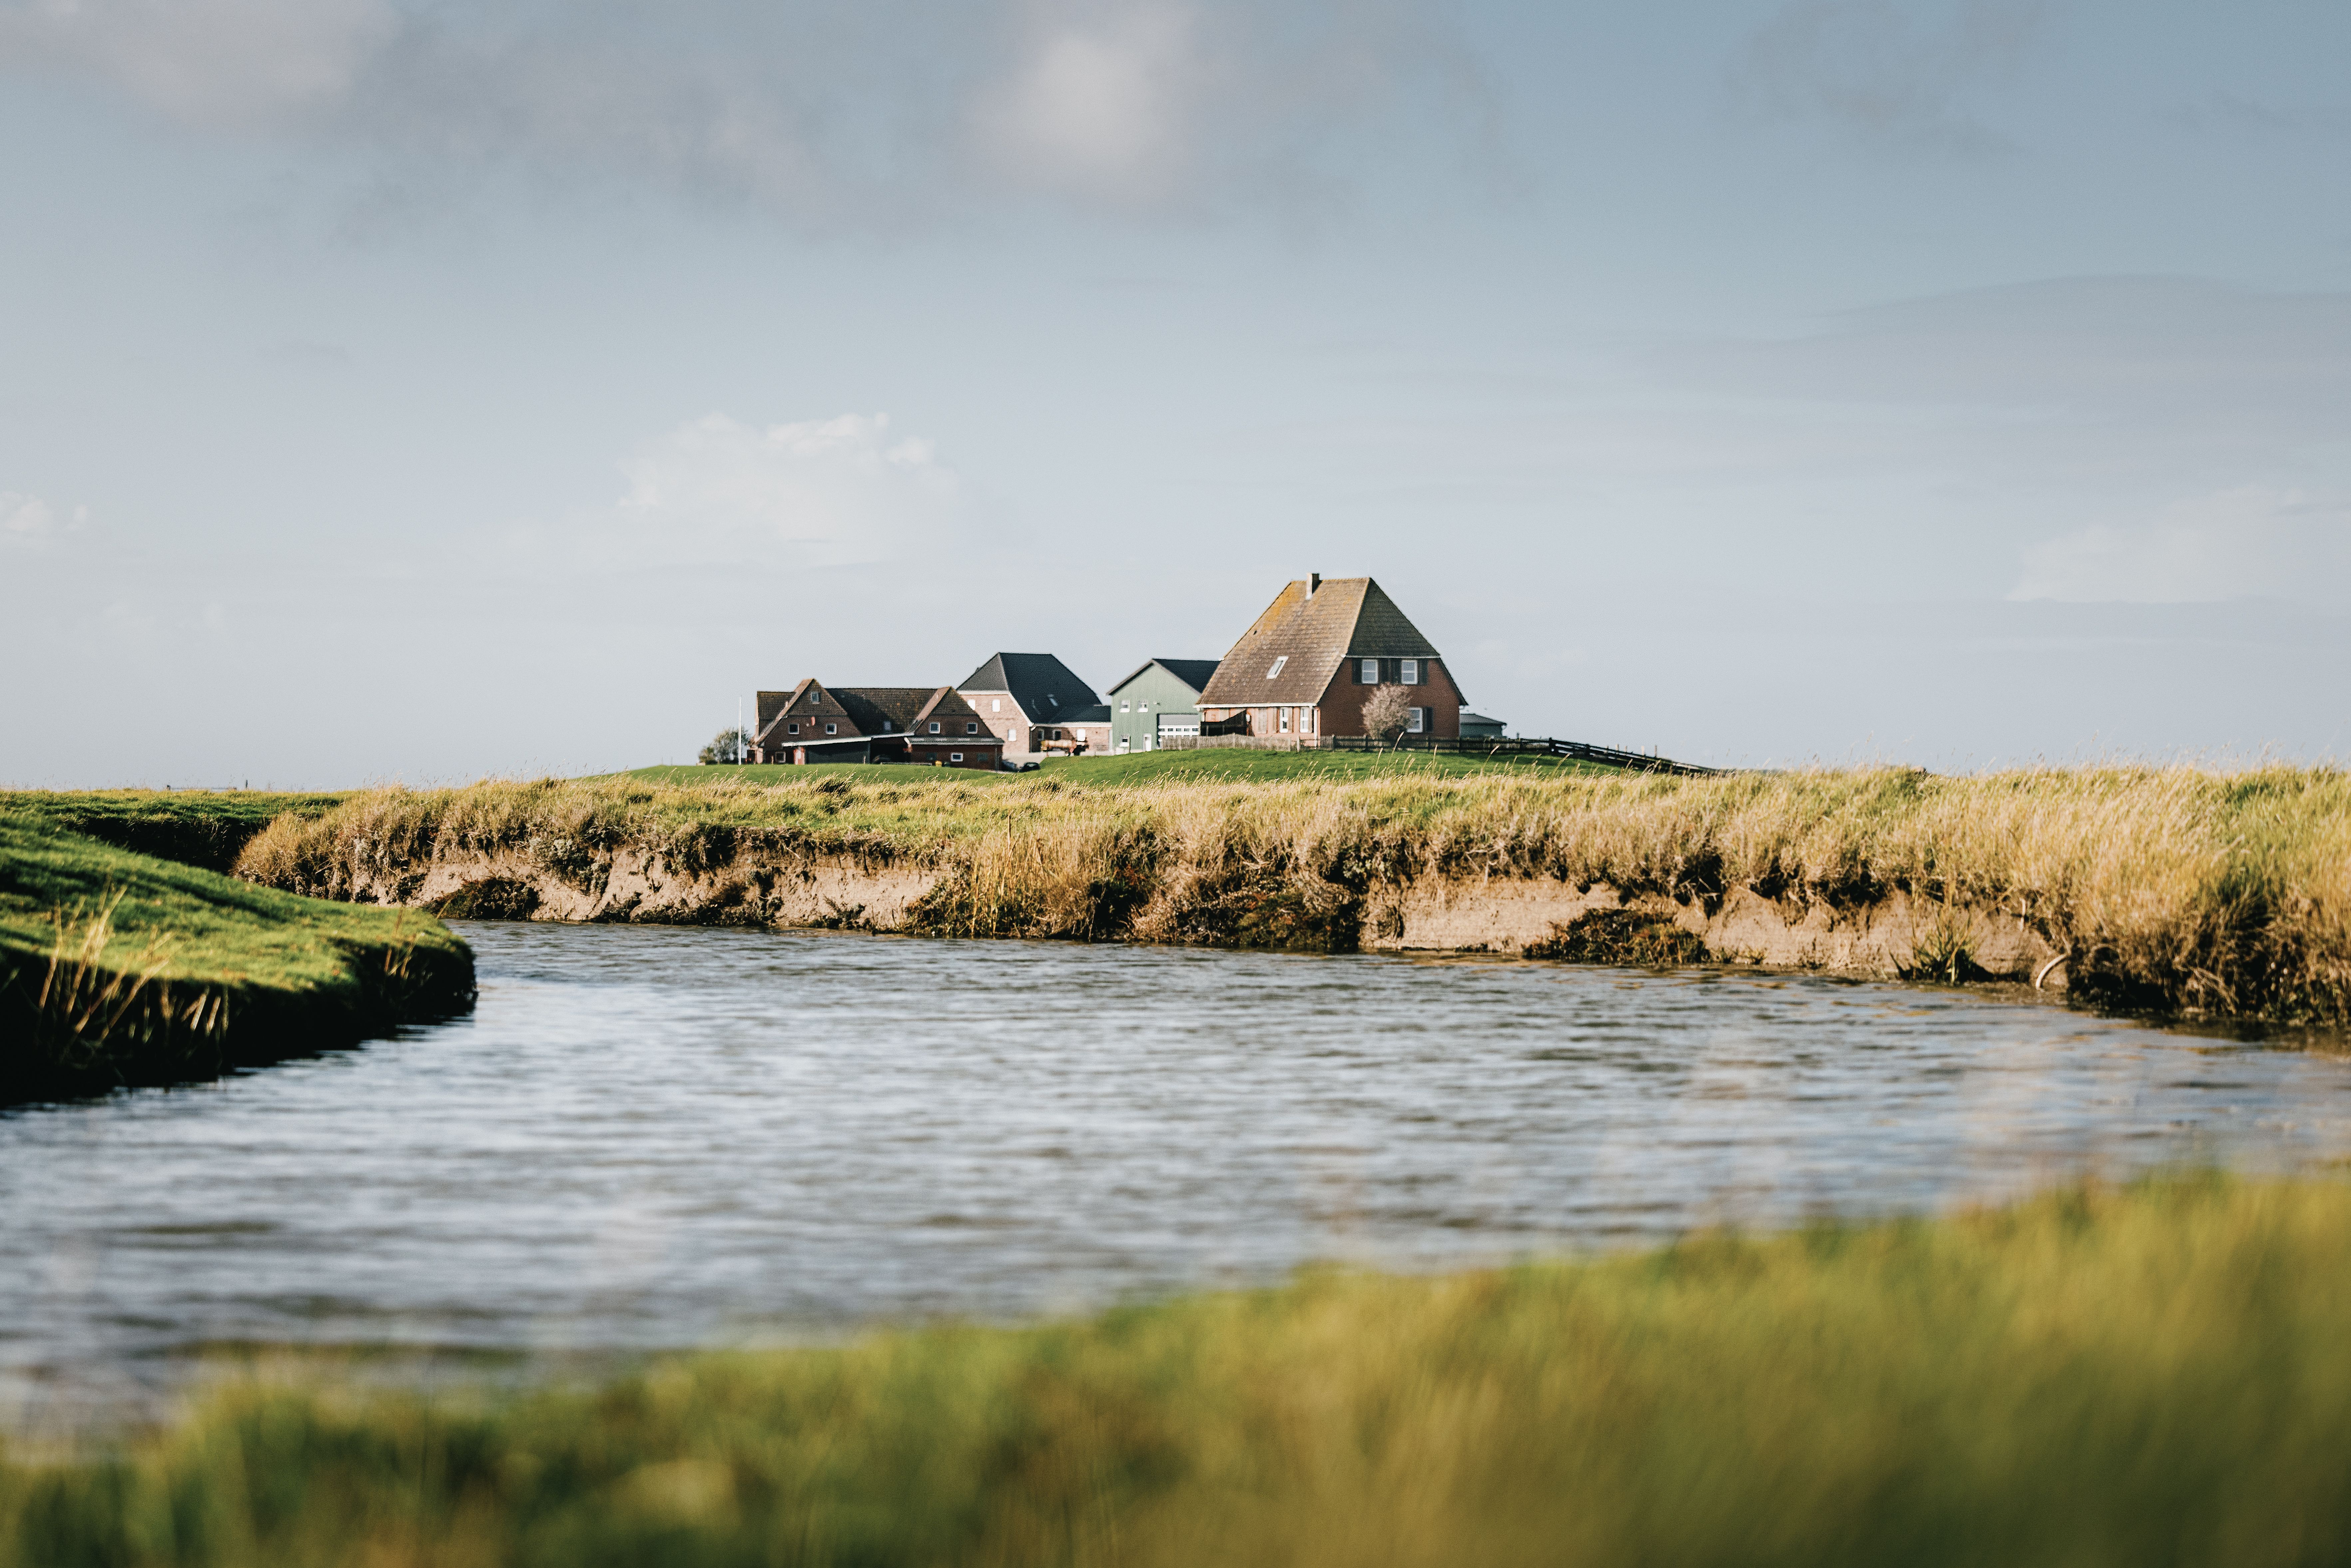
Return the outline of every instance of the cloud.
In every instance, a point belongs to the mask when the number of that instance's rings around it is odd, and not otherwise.
[[[808,226],[887,228],[950,216],[990,199],[1041,196],[1131,214],[1339,175],[1360,150],[1345,145],[1432,83],[1455,98],[1479,89],[1429,0],[864,0],[770,5],[735,0],[590,0],[574,5],[490,0],[458,8],[381,0],[0,0],[0,70],[78,72],[180,121],[317,141],[372,154],[402,190],[490,168],[592,180],[615,178],[753,204]]]
[[[170,117],[196,124],[249,126],[273,122],[336,100],[347,92],[360,66],[392,32],[392,15],[380,0],[33,0],[0,6],[0,65],[47,66],[94,76]]]
[[[757,428],[716,413],[677,427],[646,445],[622,466],[629,489],[609,516],[594,519],[575,542],[605,566],[841,566],[891,561],[951,544],[965,514],[964,487],[956,475],[938,462],[931,441],[892,434],[888,414],[854,414]]]
[[[0,492],[0,548],[37,549],[54,540],[59,534],[81,528],[89,519],[89,507],[77,506],[61,528],[55,510],[41,497],[12,491]]]
[[[2007,597],[2013,601],[2050,600],[2076,602],[2186,603],[2261,596],[2342,600],[2351,593],[2351,506],[2315,502],[2301,492],[2249,485],[2178,502],[2145,526],[2095,525],[2025,549],[2022,580]]]
[[[1193,10],[1170,5],[1150,5],[1102,16],[1040,26],[1013,75],[987,91],[975,107],[974,124],[988,156],[1017,182],[1120,201],[1147,200],[1165,192],[1184,173],[1193,143],[1191,120],[1207,83],[1198,48],[1199,18]]]
[[[1971,91],[2016,69],[2037,31],[2044,7],[2040,0],[1960,0],[1949,5],[1897,4],[1895,0],[1795,0],[1750,37],[1735,57],[1729,81],[1734,100],[1751,110],[1793,119],[1823,119],[1876,138],[1951,152],[1984,152],[2007,145],[1967,104]]]

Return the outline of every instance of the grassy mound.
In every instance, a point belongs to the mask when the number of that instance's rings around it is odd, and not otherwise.
[[[143,854],[225,873],[231,870],[246,843],[280,816],[318,817],[346,798],[342,793],[296,794],[246,791],[168,791],[119,789],[62,792],[0,790],[0,815],[32,816],[64,830]]]
[[[278,893],[193,866],[119,849],[39,818],[0,816],[0,1104],[98,1092],[120,1085],[184,1082],[362,1039],[402,1021],[448,1015],[470,1006],[475,988],[470,950],[436,920],[419,912],[354,907]]]
[[[812,1564],[1443,1565],[1471,1563],[1831,1565],[2322,1563],[2351,1550],[2351,1187],[2204,1180],[2064,1192],[1991,1213],[1749,1239],[1714,1236],[1613,1260],[1419,1280],[1319,1274],[1276,1291],[1199,1296],[1059,1326],[889,1333],[833,1349],[691,1357],[600,1387],[426,1400],[283,1379],[215,1390],[182,1422],[109,1456],[0,1464],[0,1564],[65,1568],[100,1564]]]

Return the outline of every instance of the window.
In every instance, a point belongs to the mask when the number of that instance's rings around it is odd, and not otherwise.
[[[1400,673],[1399,679],[1401,684],[1411,685],[1420,683],[1420,662],[1414,659],[1405,659],[1400,662]]]
[[[1051,706],[1058,707],[1058,698],[1052,695],[1049,694],[1047,697],[1048,704]]]
[[[1280,733],[1290,733],[1291,727],[1291,708],[1284,706],[1278,709],[1278,726]]]
[[[967,735],[977,735],[979,728],[978,724],[975,721],[967,721],[966,731]]]
[[[832,722],[827,722],[825,726],[825,734],[831,735],[837,733],[837,724]]]
[[[950,752],[950,761],[956,763],[964,762],[965,756],[962,751]]]
[[[812,689],[808,695],[807,706],[811,708],[820,707],[821,701],[821,693]]]
[[[893,730],[893,722],[885,718],[882,723],[881,727],[882,732],[886,734]]]
[[[1127,700],[1122,699],[1119,711],[1123,712],[1127,712],[1132,711],[1131,703]]]
[[[935,735],[941,733],[941,725],[939,721],[930,721],[928,727],[928,733]]]
[[[1425,708],[1416,706],[1409,709],[1408,733],[1418,734],[1424,731],[1426,716],[1428,710]]]
[[[1270,680],[1279,676],[1286,664],[1287,655],[1278,656],[1269,672],[1266,678]]]
[[[1359,661],[1358,684],[1376,686],[1380,680],[1379,661],[1375,658],[1365,658]]]
[[[799,733],[799,725],[796,722],[788,724],[788,733],[795,735]]]
[[[1001,699],[991,699],[991,712],[1001,712]]]

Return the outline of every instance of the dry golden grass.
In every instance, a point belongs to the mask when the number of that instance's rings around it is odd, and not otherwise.
[[[239,873],[271,885],[331,897],[404,898],[434,861],[504,852],[590,889],[622,850],[660,853],[678,872],[821,855],[939,868],[942,883],[918,913],[922,928],[970,935],[1145,939],[1344,948],[1355,943],[1369,894],[1425,879],[1541,878],[1711,904],[1740,886],[1795,907],[1863,907],[1893,893],[2019,918],[2065,955],[2074,991],[2115,1005],[2335,1021],[2351,1017],[2351,777],[2337,769],[2106,767],[1941,778],[1899,769],[1825,770],[1696,779],[1500,774],[1084,788],[1055,779],[855,782],[841,773],[779,784],[662,785],[635,779],[492,781],[453,791],[370,791],[314,819],[281,818],[247,847]]]

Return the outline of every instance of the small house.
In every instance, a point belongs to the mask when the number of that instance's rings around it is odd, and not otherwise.
[[[1458,738],[1464,699],[1440,653],[1371,578],[1328,580],[1312,575],[1289,583],[1219,664],[1199,700],[1203,734],[1310,737],[1364,736],[1364,705],[1383,685],[1401,685],[1408,690],[1406,735]]]
[[[809,678],[788,692],[758,692],[752,755],[755,761],[771,763],[894,762],[992,770],[1001,768],[1003,745],[953,688],[832,687]]]
[[[1102,697],[1052,654],[998,653],[985,662],[955,689],[989,731],[1000,739],[1007,758],[1025,760],[1046,755],[1101,755],[1111,750],[1112,712]]]
[[[1196,737],[1200,732],[1199,699],[1218,667],[1218,660],[1155,658],[1111,688],[1108,706],[1112,710],[1113,747],[1117,753],[1157,750],[1165,737]]]
[[[1499,739],[1504,737],[1507,722],[1464,710],[1459,716],[1459,734],[1463,739]]]

